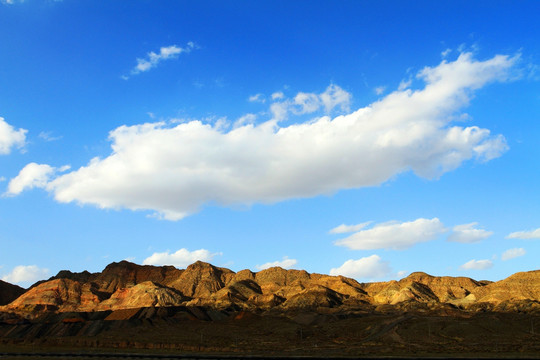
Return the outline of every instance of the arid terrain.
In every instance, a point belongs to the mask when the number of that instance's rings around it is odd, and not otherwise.
[[[39,282],[26,290],[4,282],[0,283],[1,300],[6,305],[0,306],[0,351],[29,351],[57,349],[88,351],[106,351],[111,350],[198,353],[242,354],[278,356],[308,355],[313,356],[439,356],[540,357],[540,270],[518,273],[498,282],[478,281],[463,277],[437,277],[422,273],[414,273],[399,281],[361,283],[349,278],[308,273],[304,271],[273,268],[257,272],[243,270],[237,273],[199,261],[182,270],[172,267],[141,266],[124,261],[110,264],[100,273],[62,271],[48,280]]]

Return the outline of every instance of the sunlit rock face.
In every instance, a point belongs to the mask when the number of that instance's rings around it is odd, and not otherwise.
[[[379,309],[402,311],[421,308],[430,309],[458,309],[476,311],[484,309],[502,311],[531,311],[540,307],[540,271],[518,273],[498,282],[477,281],[464,277],[432,276],[420,271],[398,281],[360,283],[350,278],[309,273],[302,270],[291,270],[275,267],[256,272],[245,270],[236,273],[230,270],[199,261],[182,270],[169,266],[143,266],[123,261],[110,264],[100,273],[73,273],[65,270],[48,280],[39,282],[26,291],[7,283],[0,283],[3,288],[12,289],[18,297],[8,304],[0,307],[0,311],[29,314],[47,311],[60,312],[80,311],[85,312],[146,308],[162,308],[180,306],[200,306],[217,309],[235,308],[258,312],[270,311],[274,313],[309,309],[313,310],[332,309],[339,311],[353,311],[360,308],[375,311]]]

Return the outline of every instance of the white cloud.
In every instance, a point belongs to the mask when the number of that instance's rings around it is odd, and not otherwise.
[[[463,54],[453,62],[444,61],[436,67],[423,69],[417,76],[426,82],[425,89],[394,91],[372,104],[347,115],[331,118],[326,116],[281,127],[275,119],[255,125],[249,124],[226,131],[198,121],[179,123],[161,122],[119,127],[111,132],[112,153],[104,158],[93,158],[89,164],[49,182],[47,188],[59,202],[77,202],[81,204],[94,204],[102,208],[126,208],[134,210],[154,210],[169,220],[177,220],[195,212],[208,203],[230,206],[239,204],[272,203],[286,199],[311,197],[347,189],[378,185],[403,172],[412,171],[423,178],[435,178],[458,167],[468,159],[488,160],[503,153],[507,147],[503,136],[491,136],[489,130],[474,126],[464,127],[450,124],[458,110],[467,104],[474,90],[494,80],[505,80],[516,59],[499,55],[485,61],[475,61],[470,54]]]
[[[445,50],[441,52],[441,56],[442,58],[446,58],[452,51],[452,49],[449,48],[445,49]]]
[[[275,92],[271,95],[271,99],[274,100],[276,100],[283,99],[285,96],[283,92]]]
[[[386,88],[385,86],[379,86],[375,88],[374,91],[376,95],[382,95],[384,92]]]
[[[260,93],[258,93],[258,94],[250,96],[248,99],[249,102],[258,102],[263,103],[267,100],[264,97],[264,95]]]
[[[453,227],[453,232],[448,236],[448,241],[464,243],[473,243],[478,242],[487,238],[491,236],[494,232],[474,228],[479,224],[476,222],[467,224],[459,225]]]
[[[300,92],[292,99],[284,99],[284,94],[280,92],[272,94],[272,100],[280,99],[282,101],[271,103],[270,110],[273,115],[274,120],[279,121],[286,119],[290,113],[295,115],[312,114],[320,110],[322,106],[327,114],[337,107],[342,111],[349,111],[352,95],[335,84],[330,84],[324,92],[319,94]]]
[[[493,267],[493,262],[490,260],[485,259],[483,260],[477,260],[473,259],[460,266],[461,271],[462,270],[484,270]]]
[[[438,218],[428,219],[420,218],[414,221],[401,223],[397,222],[391,222],[379,224],[369,229],[359,231],[346,238],[336,241],[335,244],[339,246],[344,246],[351,249],[356,250],[389,249],[400,250],[406,249],[418,243],[424,242],[436,239],[439,235],[447,231],[447,230]]]
[[[38,137],[48,142],[60,140],[63,137],[61,136],[53,136],[51,131],[47,132],[42,131],[42,132],[39,133]]]
[[[409,272],[405,270],[402,270],[398,271],[396,275],[397,275],[397,278],[401,279],[405,277],[409,274]]]
[[[235,128],[250,124],[254,124],[257,118],[257,115],[255,114],[249,113],[245,115],[236,120],[233,126]]]
[[[201,249],[193,251],[190,251],[184,248],[183,248],[171,254],[168,250],[165,252],[159,253],[155,253],[150,256],[143,261],[143,265],[154,265],[158,266],[169,265],[175,266],[180,268],[184,268],[193,263],[199,261],[209,262],[216,256],[221,254],[217,253],[212,253],[205,249]]]
[[[293,103],[293,104],[298,106],[297,107],[291,106],[291,111],[296,114],[300,115],[301,114],[313,113],[319,109],[321,105],[321,101],[316,94],[310,93],[299,92],[295,97]]]
[[[45,164],[29,163],[20,171],[18,175],[10,180],[7,191],[3,194],[6,196],[14,196],[19,194],[25,190],[35,188],[45,188],[47,185],[51,177],[57,172],[62,172],[68,170],[70,166],[64,166],[60,168],[55,168]]]
[[[377,255],[370,255],[372,256],[362,258],[357,260],[348,260],[338,268],[332,268],[329,274],[335,276],[339,275],[359,279],[373,279],[387,277],[391,272],[388,262],[384,261]]]
[[[512,248],[514,249],[509,249],[504,252],[503,253],[501,257],[502,260],[505,261],[522,256],[523,256],[527,253],[526,252],[523,248]]]
[[[297,260],[295,259],[290,259],[286,256],[280,261],[269,262],[261,265],[256,265],[256,269],[262,270],[267,269],[273,267],[280,267],[285,269],[289,269],[293,267],[293,266],[297,264]]]
[[[7,123],[3,117],[0,117],[0,154],[9,154],[14,147],[21,148],[25,145],[26,141],[26,136],[27,130],[23,129],[16,129],[11,125]]]
[[[367,226],[373,222],[369,221],[367,222],[366,222],[354,225],[348,225],[342,224],[334,228],[329,231],[330,234],[340,234],[345,233],[356,232],[366,227]]]
[[[11,283],[18,283],[16,284],[25,283],[32,283],[41,280],[45,279],[49,274],[49,270],[45,268],[40,268],[35,265],[29,265],[27,266],[21,265],[15,267],[10,273],[2,277],[2,280]]]
[[[338,86],[333,84],[329,85],[324,93],[320,94],[320,98],[324,106],[327,113],[330,113],[334,108],[339,107],[341,111],[350,111],[350,104],[352,95]]]
[[[176,58],[179,54],[184,53],[189,53],[195,48],[195,44],[192,42],[188,42],[186,47],[182,48],[175,45],[165,47],[161,47],[159,53],[151,52],[147,54],[146,58],[137,58],[137,65],[130,71],[133,76],[142,72],[146,72],[155,67],[164,60],[172,59]]]
[[[508,239],[540,239],[540,228],[537,229],[528,231],[522,231],[514,232],[505,237]]]

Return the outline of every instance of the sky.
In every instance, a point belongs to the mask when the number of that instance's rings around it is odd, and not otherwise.
[[[399,279],[415,271],[496,281],[520,271],[539,270],[540,240],[540,29],[537,24],[538,1],[310,1],[255,1],[91,0],[0,0],[0,279],[27,287],[62,270],[99,272],[112,261],[128,260],[138,264],[171,265],[183,268],[198,259],[237,271],[248,268],[257,271],[273,266],[351,277],[363,282]]]

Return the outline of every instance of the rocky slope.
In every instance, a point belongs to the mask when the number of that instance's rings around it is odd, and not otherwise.
[[[17,298],[25,292],[26,290],[16,285],[11,284],[0,280],[0,305],[4,305],[8,304]]]
[[[283,312],[306,309],[321,311],[328,309],[347,311],[362,309],[371,311],[392,308],[406,310],[421,308],[434,309],[496,310],[507,311],[540,311],[540,270],[515,274],[504,280],[492,283],[476,281],[465,277],[437,277],[422,273],[414,273],[399,281],[371,283],[360,283],[347,277],[311,274],[301,270],[287,270],[277,267],[255,272],[244,270],[237,273],[202,262],[197,262],[182,270],[169,266],[143,266],[123,261],[110,264],[100,273],[62,271],[51,279],[36,284],[9,304],[0,307],[0,311],[23,314],[29,317],[44,311],[65,312],[87,312],[155,307],[194,306],[217,309],[231,308],[256,312]]]

